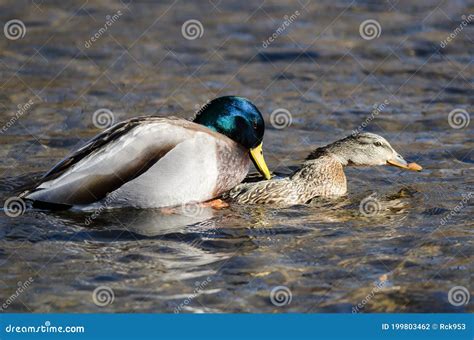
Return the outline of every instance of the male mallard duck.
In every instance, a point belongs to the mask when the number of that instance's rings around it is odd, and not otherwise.
[[[423,168],[415,163],[408,164],[401,155],[397,153],[383,137],[372,133],[361,133],[356,135],[350,136],[323,147],[317,149],[310,154],[299,170],[295,171],[290,177],[282,179],[273,179],[269,181],[253,183],[245,183],[237,186],[223,197],[230,198],[236,202],[246,204],[279,204],[286,205],[307,203],[316,196],[325,197],[345,195],[347,191],[346,178],[342,167],[349,165],[368,166],[383,165],[387,164],[405,169],[419,171]]]
[[[77,205],[87,205],[106,198],[107,202],[111,199],[126,205],[138,207],[163,207],[195,202],[203,202],[217,197],[241,182],[245,177],[250,166],[249,154],[256,167],[267,180],[271,177],[263,157],[262,142],[265,127],[263,117],[257,108],[249,100],[239,97],[227,96],[214,99],[198,112],[193,122],[175,117],[159,117],[153,116],[133,118],[116,124],[95,137],[84,146],[65,158],[44,175],[39,184],[32,190],[25,193],[21,196],[33,201],[34,206],[43,207],[69,207]]]

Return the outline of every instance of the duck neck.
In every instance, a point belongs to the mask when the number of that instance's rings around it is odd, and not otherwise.
[[[342,147],[341,142],[342,141],[338,141],[323,147],[318,148],[311,153],[307,158],[307,160],[315,160],[315,159],[331,157],[338,162],[343,166],[347,166],[349,163],[348,159],[350,159],[350,155],[346,148]]]

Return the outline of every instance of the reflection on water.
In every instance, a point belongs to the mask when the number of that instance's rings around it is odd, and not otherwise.
[[[268,124],[264,143],[271,168],[288,174],[313,148],[350,134],[365,122],[365,130],[382,134],[402,155],[426,168],[422,173],[405,172],[390,168],[347,168],[349,195],[336,200],[315,199],[309,204],[280,209],[272,206],[232,206],[221,210],[206,208],[163,210],[114,209],[52,212],[28,210],[20,217],[0,216],[0,302],[5,301],[31,276],[33,281],[26,291],[8,305],[7,311],[62,312],[349,312],[364,300],[361,312],[458,312],[472,310],[472,303],[457,307],[448,302],[448,291],[454,286],[470,287],[472,271],[472,199],[463,199],[474,191],[472,123],[456,130],[449,125],[448,113],[457,108],[472,112],[472,23],[444,48],[439,43],[459,25],[461,15],[474,12],[467,0],[445,5],[432,1],[400,2],[394,4],[338,1],[298,4],[276,1],[244,5],[236,0],[217,3],[161,2],[41,2],[25,6],[13,1],[0,1],[2,23],[19,17],[28,29],[24,38],[16,40],[0,39],[0,65],[2,90],[0,94],[1,196],[3,203],[71,150],[98,132],[91,117],[100,108],[112,110],[115,121],[144,114],[189,116],[209,99],[226,93],[250,97],[262,111]],[[112,304],[102,308],[93,304],[92,293],[99,285],[111,287],[116,298]],[[382,29],[379,38],[362,40],[358,27],[366,19],[377,19]],[[277,286],[288,286],[292,295],[291,304],[279,307],[271,303],[270,291]],[[190,41],[181,35],[181,25],[192,18],[203,24],[202,37]],[[282,129],[271,124],[270,114],[278,108],[291,112],[291,124]],[[105,17],[120,10],[123,14],[90,46],[84,44],[104,25]],[[266,49],[261,46],[296,9],[301,13]],[[371,115],[381,102],[385,108]]]

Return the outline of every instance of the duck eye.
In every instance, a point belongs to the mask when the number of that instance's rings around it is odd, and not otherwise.
[[[382,143],[380,142],[374,142],[374,145],[378,147],[382,146]]]

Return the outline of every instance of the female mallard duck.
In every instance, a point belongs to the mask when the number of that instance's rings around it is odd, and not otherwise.
[[[79,149],[60,162],[44,175],[40,183],[32,190],[21,195],[32,202],[36,207],[65,207],[87,205],[105,199],[110,204],[110,199],[123,205],[139,207],[161,207],[172,206],[193,202],[203,202],[217,197],[241,182],[247,174],[250,163],[249,155],[258,170],[269,180],[270,174],[263,157],[262,142],[265,127],[263,117],[257,108],[249,101],[241,97],[227,96],[212,100],[197,114],[193,122],[173,117],[158,117],[154,116],[133,118],[119,123],[102,132]]]
[[[289,178],[278,179],[262,182],[240,184],[223,196],[236,202],[246,204],[280,204],[284,205],[303,204],[318,196],[325,197],[344,195],[347,191],[346,178],[342,167],[349,165],[370,166],[387,164],[405,169],[420,171],[422,167],[414,163],[408,164],[401,155],[397,153],[383,137],[370,133],[361,133],[357,135],[350,136],[323,147],[317,149],[310,154],[299,170],[295,171]]]

